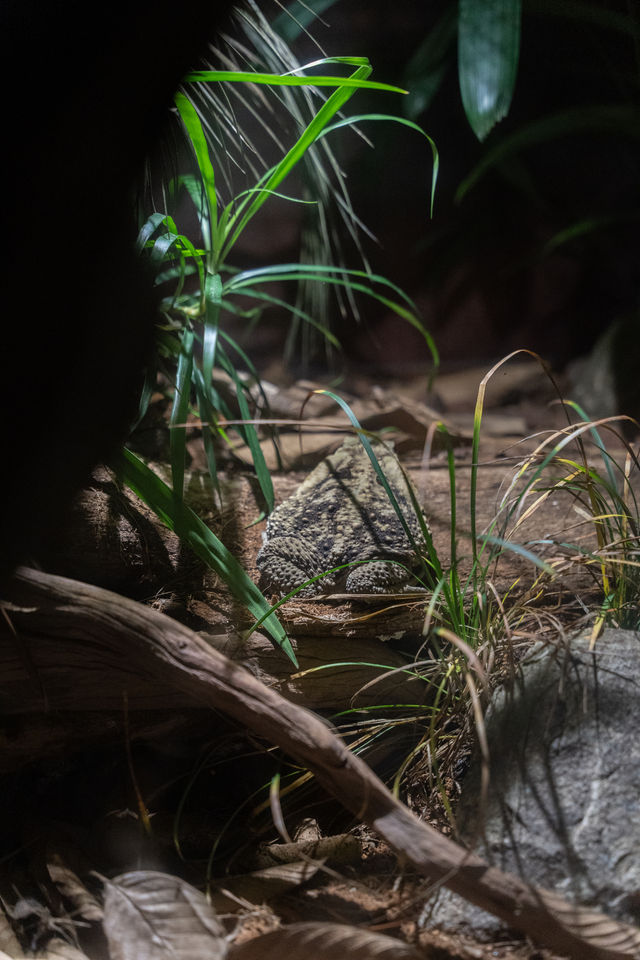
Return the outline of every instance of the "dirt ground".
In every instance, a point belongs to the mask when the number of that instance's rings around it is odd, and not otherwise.
[[[138,865],[175,872],[201,885],[212,843],[224,835],[223,852],[213,871],[215,898],[228,929],[237,928],[238,943],[283,923],[314,919],[348,923],[407,939],[433,960],[552,960],[552,955],[516,937],[488,944],[425,929],[418,922],[425,898],[425,881],[404,873],[385,845],[302,782],[292,804],[280,797],[289,825],[308,821],[321,838],[348,834],[357,841],[348,854],[316,865],[312,875],[291,873],[266,877],[256,874],[256,849],[275,838],[265,789],[273,770],[272,753],[231,724],[184,707],[165,713],[163,732],[158,740],[157,716],[150,717],[148,737],[138,725],[128,746],[121,716],[111,716],[112,734],[97,722],[95,738],[85,713],[80,743],[57,753],[53,739],[32,765],[15,763],[3,801],[4,824],[2,896],[11,900],[13,888],[26,897],[54,850],[85,879],[91,869],[108,875]],[[567,424],[559,407],[546,404],[554,395],[535,364],[521,364],[516,373],[506,371],[490,386],[483,421],[476,500],[476,530],[509,537],[556,567],[557,575],[529,594],[539,572],[529,557],[506,549],[489,576],[497,594],[508,605],[520,601],[525,612],[511,632],[511,645],[520,649],[542,634],[567,629],[592,617],[598,601],[597,580],[586,563],[575,564],[567,542],[589,549],[595,544],[593,527],[575,496],[568,489],[528,494],[505,525],[501,522],[523,485],[513,485],[514,477],[542,441]],[[424,442],[430,435],[422,383],[367,387],[384,425],[397,421],[396,445],[403,464],[409,470],[430,523],[437,552],[446,564],[451,548],[451,494],[446,452],[434,441],[430,457],[424,457]],[[389,623],[419,644],[424,616],[422,600],[403,601],[377,622],[369,607],[338,598],[329,602],[292,601],[280,610],[300,659],[353,656],[353,644],[364,639],[385,650],[375,633],[389,633]],[[481,371],[470,371],[441,379],[436,400],[452,434],[456,480],[458,548],[462,571],[470,567],[471,422]],[[253,577],[264,522],[254,523],[260,512],[253,485],[236,465],[231,482],[235,495],[222,511],[202,501],[202,512]],[[219,598],[214,605],[202,583],[177,578],[145,599],[199,629],[216,631],[238,608]],[[335,437],[335,408],[314,418],[314,433],[291,433],[282,448],[293,469],[273,476],[277,503],[289,495]],[[106,569],[98,545],[78,554],[60,543],[54,572],[95,581]],[[433,791],[417,783],[415,776],[405,798],[421,816],[447,833],[451,830]],[[401,733],[372,759],[392,778],[404,750]],[[284,693],[304,700],[309,690],[275,676]],[[293,388],[289,408],[298,411],[309,384]],[[301,774],[280,758],[275,767],[296,784]],[[145,836],[139,821],[142,807],[151,812],[152,833]],[[181,854],[173,849],[176,809],[180,810]],[[451,763],[448,784],[453,802],[456,794],[455,765]],[[611,437],[615,457],[623,463],[625,445]],[[556,480],[571,468],[567,465],[550,468],[549,480]],[[99,940],[86,950],[97,960],[105,954]],[[49,878],[39,888],[56,903]],[[131,573],[126,566],[117,574],[125,584]],[[192,445],[193,467],[198,468],[198,445]],[[42,728],[35,724],[30,743],[42,735]],[[459,739],[468,753],[469,740]],[[236,629],[250,625],[248,617]]]

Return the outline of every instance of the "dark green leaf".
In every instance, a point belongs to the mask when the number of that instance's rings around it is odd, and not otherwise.
[[[614,105],[575,107],[546,117],[521,128],[511,136],[506,138],[486,153],[482,160],[461,184],[456,194],[456,202],[460,201],[488,170],[507,157],[523,149],[565,136],[590,134],[608,137],[621,136],[640,139],[640,110],[637,106]]]
[[[434,26],[429,30],[426,37],[412,55],[405,69],[404,84],[409,92],[403,103],[405,115],[414,120],[430,106],[432,100],[440,86],[451,58],[452,49],[457,30],[457,4],[450,3]]]
[[[219,273],[212,274],[208,272],[205,281],[205,316],[202,366],[205,389],[209,389],[212,380],[213,368],[215,363],[219,329],[219,323],[222,289],[222,282]]]
[[[245,395],[245,387],[234,366],[221,346],[218,352],[220,365],[228,373],[235,385],[240,416],[246,423],[238,424],[237,428],[250,450],[256,475],[268,512],[272,512],[274,505],[274,494],[271,476],[267,467],[255,427],[251,421],[251,413]]]
[[[200,119],[194,107],[188,98],[183,93],[177,92],[174,99],[195,154],[199,172],[204,188],[208,209],[209,230],[212,243],[217,224],[217,199],[214,170],[209,153],[209,149]],[[205,242],[205,246],[209,247],[209,243]]]
[[[320,136],[324,136],[330,132],[345,126],[354,126],[367,121],[387,121],[396,123],[406,126],[425,137],[431,147],[433,163],[431,183],[430,212],[432,216],[439,165],[439,157],[436,145],[432,138],[416,123],[406,118],[387,114],[370,113],[344,118],[326,127]]]
[[[521,0],[459,0],[458,38],[459,80],[462,99],[467,118],[477,137],[483,141],[491,129],[507,114],[512,98],[517,71],[520,43]]]
[[[183,495],[186,440],[186,420],[189,408],[192,370],[193,366],[193,349],[194,335],[188,328],[183,332],[176,376],[176,387],[170,419],[170,449],[173,489],[177,498],[181,500]]]
[[[227,255],[246,225],[257,212],[268,198],[270,194],[285,178],[302,158],[334,116],[347,102],[361,83],[372,71],[371,66],[366,62],[357,68],[349,79],[354,82],[341,84],[322,105],[296,142],[278,164],[274,167],[265,183],[242,216],[238,224],[234,227],[234,217],[230,218],[228,232],[220,259],[225,260]],[[286,79],[301,79],[290,77]]]

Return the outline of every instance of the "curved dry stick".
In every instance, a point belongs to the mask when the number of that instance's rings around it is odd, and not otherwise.
[[[367,822],[407,863],[434,881],[442,880],[451,890],[516,927],[541,944],[578,960],[631,960],[640,958],[640,931],[615,922],[600,914],[570,905],[561,898],[492,867],[419,820],[395,798],[369,768],[314,714],[289,702],[260,683],[242,667],[232,663],[186,627],[138,603],[96,587],[22,568],[5,592],[10,618],[31,663],[32,683],[39,681],[52,707],[81,709],[90,705],[83,697],[82,678],[120,675],[124,691],[128,674],[157,679],[182,691],[195,702],[221,710],[281,748],[314,773],[318,781],[358,818]],[[0,693],[15,689],[19,676],[23,685],[27,667],[17,654],[15,638],[6,626],[0,628]]]

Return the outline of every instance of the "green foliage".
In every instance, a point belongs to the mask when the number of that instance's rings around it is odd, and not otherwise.
[[[271,614],[269,606],[259,590],[223,544],[191,509],[183,503],[182,497],[174,492],[147,466],[129,450],[124,450],[117,469],[120,477],[143,501],[152,506],[158,517],[186,543],[190,546],[198,557],[219,574],[236,598],[256,617],[261,617],[266,628],[296,666],[297,662],[289,641],[277,619]]]
[[[297,76],[244,71],[205,70],[190,74],[174,102],[195,162],[196,174],[182,174],[169,185],[169,195],[184,191],[194,206],[201,236],[193,239],[180,232],[170,213],[153,212],[140,229],[138,243],[158,272],[158,283],[173,289],[163,298],[158,347],[168,371],[175,370],[174,392],[170,421],[170,447],[173,493],[127,453],[120,473],[156,513],[190,543],[200,557],[221,574],[233,592],[293,657],[280,626],[261,594],[212,534],[207,538],[183,503],[187,421],[192,410],[201,426],[209,471],[215,486],[217,478],[215,437],[227,443],[230,420],[251,452],[265,510],[270,511],[274,505],[273,487],[253,418],[253,402],[246,376],[240,376],[239,367],[245,368],[259,391],[259,379],[250,359],[224,331],[224,312],[257,320],[264,306],[275,305],[287,310],[292,317],[313,327],[337,346],[339,342],[327,325],[297,304],[289,304],[264,289],[273,283],[309,281],[345,292],[351,299],[357,292],[373,298],[421,331],[437,363],[436,347],[422,325],[409,298],[393,283],[366,270],[314,263],[287,263],[238,272],[231,263],[235,244],[267,201],[279,192],[282,183],[322,137],[346,125],[353,126],[372,119],[394,120],[387,114],[335,119],[356,91],[363,88],[402,94],[400,89],[368,79],[372,69],[365,57],[325,59],[311,66],[335,64],[352,68],[350,76]],[[223,201],[218,178],[221,158],[216,158],[204,125],[210,126],[191,94],[191,84],[245,84],[249,83],[277,88],[333,88],[274,165],[258,175],[254,185]],[[217,389],[213,371],[221,368],[235,388],[235,410]],[[437,172],[437,151],[428,137],[433,152],[432,202]],[[150,371],[140,412],[142,417],[153,379]],[[398,117],[399,122],[423,133],[414,123]]]
[[[445,7],[437,21],[411,56],[405,69],[406,83],[410,91],[406,107],[407,116],[415,119],[428,108],[441,85],[449,65],[456,38],[459,89],[467,120],[479,140],[484,140],[493,127],[508,114],[516,82],[520,50],[521,0],[461,0]]]
[[[605,621],[622,628],[640,629],[640,508],[634,488],[640,469],[637,454],[616,429],[624,417],[610,417],[598,423],[589,420],[577,404],[568,401],[566,406],[582,419],[545,439],[521,467],[519,478],[527,475],[527,481],[516,501],[521,512],[526,499],[536,497],[528,512],[535,510],[550,494],[569,497],[574,513],[584,518],[584,526],[595,535],[595,546],[591,549],[579,543],[559,543],[549,540],[543,541],[546,548],[554,546],[559,554],[552,564],[555,570],[583,566],[592,573],[602,595],[601,608],[594,625],[594,640]],[[592,456],[588,456],[587,440],[599,456],[603,468],[594,467]],[[611,453],[603,439],[605,429],[616,442],[617,452]],[[625,463],[620,463],[620,449],[625,449]],[[551,471],[560,473],[559,477],[549,476]],[[576,448],[577,456],[570,453],[572,447]]]
[[[520,36],[521,0],[460,0],[458,19],[458,62],[459,82],[463,105],[469,123],[479,139],[483,141],[494,125],[505,117],[509,109],[515,84],[519,56]]]
[[[449,65],[450,53],[457,35],[458,21],[457,5],[449,4],[410,58],[405,69],[406,84],[409,92],[405,105],[406,114],[415,120],[428,108],[441,85]]]
[[[487,151],[480,162],[468,175],[459,187],[455,197],[458,203],[489,170],[518,155],[522,150],[561,138],[585,134],[606,137],[621,135],[635,139],[640,138],[640,107],[613,104],[572,108],[523,126],[513,134],[500,140],[493,148]]]
[[[408,298],[389,281],[362,271],[319,265],[287,264],[236,273],[228,262],[235,243],[254,217],[318,138],[327,131],[331,120],[360,86],[391,90],[396,89],[368,81],[372,67],[362,58],[339,58],[339,62],[356,66],[349,78],[260,76],[261,83],[269,80],[272,85],[302,86],[316,83],[337,87],[278,164],[266,172],[253,187],[222,207],[219,202],[214,166],[201,120],[192,103],[184,93],[177,94],[176,104],[197,163],[200,192],[192,179],[185,181],[190,197],[196,205],[202,234],[203,248],[199,250],[185,237],[174,232],[155,234],[173,223],[155,214],[142,228],[141,241],[151,252],[152,259],[174,263],[178,253],[176,290],[165,306],[171,317],[176,317],[192,334],[184,336],[179,349],[181,357],[199,341],[203,350],[200,369],[194,362],[179,364],[179,374],[188,372],[198,397],[197,410],[201,422],[215,428],[215,410],[220,411],[225,418],[232,419],[214,390],[212,378],[214,366],[221,365],[236,382],[238,403],[247,422],[240,430],[251,451],[267,509],[273,506],[271,482],[251,419],[243,385],[235,372],[235,366],[221,345],[220,316],[222,308],[238,313],[233,297],[240,294],[260,302],[286,304],[267,295],[262,288],[264,283],[306,279],[366,294],[382,302],[399,316],[422,329]],[[229,71],[202,71],[187,78],[199,81],[247,82],[247,74]],[[190,259],[195,263],[199,284],[198,295],[183,293],[185,262]],[[179,483],[184,461],[184,446],[177,441],[172,449],[173,484]],[[291,312],[331,337],[326,327],[297,306],[290,306]],[[185,415],[186,380],[177,394],[182,404],[180,414]],[[174,406],[173,424],[183,423]],[[391,299],[380,290],[390,290],[398,299]],[[428,335],[424,332],[435,359],[435,350]]]
[[[638,218],[638,200],[627,193],[617,202],[614,185],[606,182],[615,168],[602,163],[601,145],[611,141],[611,157],[621,144],[617,167],[631,184],[637,160],[640,78],[637,54],[640,24],[635,11],[623,12],[624,4],[601,4],[584,0],[464,0],[447,4],[407,64],[403,80],[411,91],[405,105],[407,115],[415,120],[429,108],[455,58],[456,39],[459,90],[468,123],[482,142],[510,109],[519,67],[521,19],[525,18],[523,53],[536,34],[545,82],[539,83],[531,70],[520,78],[522,89],[521,104],[531,100],[530,114],[503,136],[495,129],[487,147],[463,178],[454,196],[458,205],[491,171],[521,193],[524,208],[532,204],[537,215],[558,222],[557,229],[538,251],[543,257],[569,244],[579,253],[590,250],[593,256],[608,256],[607,231],[624,227]],[[574,165],[584,174],[591,164],[593,175],[589,191],[576,196],[582,178],[569,175]],[[491,219],[491,210],[475,207],[473,233],[478,233],[478,221]],[[554,173],[577,186],[554,190]],[[596,149],[585,164],[585,149],[594,141]],[[552,46],[560,27],[565,46]],[[469,250],[461,240],[461,259],[469,258]],[[539,157],[544,156],[543,174],[534,166]],[[495,194],[488,193],[487,204],[495,204]],[[553,62],[553,71],[548,71],[544,57]]]

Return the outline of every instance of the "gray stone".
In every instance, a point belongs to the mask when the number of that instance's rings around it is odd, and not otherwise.
[[[485,812],[480,810],[480,764],[475,762],[465,782],[456,820],[463,839],[490,863],[558,893],[575,902],[594,907],[624,922],[640,924],[640,665],[640,633],[607,628],[590,652],[588,635],[575,636],[565,647],[535,646],[521,665],[515,682],[497,691],[486,717],[491,777]],[[500,921],[443,890],[427,905],[424,920],[442,928],[496,934]]]

